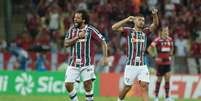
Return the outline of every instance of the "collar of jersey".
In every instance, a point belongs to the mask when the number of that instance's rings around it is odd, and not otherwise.
[[[136,31],[136,29],[135,28],[131,28],[135,31],[138,32],[142,32],[142,30],[140,31]]]
[[[84,28],[80,29],[78,27],[78,30],[86,30],[88,26],[87,23]]]

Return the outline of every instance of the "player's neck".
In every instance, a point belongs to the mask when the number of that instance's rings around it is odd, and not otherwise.
[[[168,37],[166,36],[159,36],[163,39],[166,39]]]
[[[135,25],[134,29],[137,31],[142,31],[142,28],[136,27]]]

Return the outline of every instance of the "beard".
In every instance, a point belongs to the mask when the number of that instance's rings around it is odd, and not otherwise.
[[[169,36],[167,35],[163,35],[164,38],[167,38]]]
[[[74,22],[74,26],[77,28],[79,28],[81,25],[82,24],[78,22]]]
[[[142,28],[140,29],[144,28],[144,25],[143,24],[139,24],[138,27],[138,28]]]

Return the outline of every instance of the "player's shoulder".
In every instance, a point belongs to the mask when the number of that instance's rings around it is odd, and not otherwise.
[[[144,32],[150,31],[151,30],[149,26],[145,26],[143,29]]]
[[[173,41],[173,38],[169,36],[168,37],[167,39],[171,41]]]
[[[129,27],[125,26],[127,27],[123,27],[124,30],[133,30],[133,28]]]
[[[74,25],[71,25],[68,29],[68,30],[63,33],[67,34],[71,34],[75,28]]]
[[[100,33],[100,32],[95,26],[91,25],[87,25],[87,29],[93,31],[91,32]]]
[[[87,25],[87,28],[93,30],[97,30],[97,28],[95,26],[91,25]]]
[[[142,31],[148,35],[152,34],[151,33],[151,28],[149,26],[145,26]]]
[[[128,33],[134,30],[133,28],[125,26],[126,27],[122,27],[122,31],[121,32],[129,34]]]
[[[160,40],[161,39],[158,35],[154,40],[156,42]]]
[[[150,27],[148,26],[146,26],[142,29],[145,30],[150,30]]]
[[[71,25],[68,30],[68,31],[72,31],[72,30],[76,29],[74,25]]]

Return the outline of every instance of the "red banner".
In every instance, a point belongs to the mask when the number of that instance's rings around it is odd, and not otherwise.
[[[183,98],[194,99],[201,98],[201,76],[199,75],[175,75],[171,77],[170,95],[174,98]],[[100,77],[100,95],[103,96],[118,96],[120,89],[124,88],[123,87],[123,75],[117,74],[101,74]],[[131,90],[127,95],[128,96],[140,96],[140,88],[137,82],[134,82],[134,84]],[[154,97],[154,92],[156,79],[155,75],[150,77],[151,81],[149,87],[149,95],[150,97]],[[164,86],[164,81],[163,81],[160,89],[159,96],[163,96],[165,95]]]

